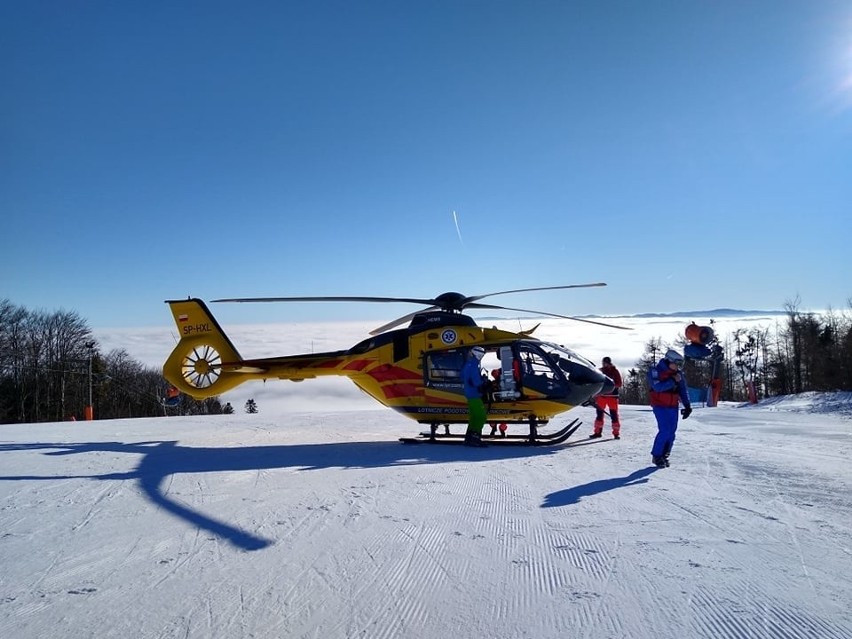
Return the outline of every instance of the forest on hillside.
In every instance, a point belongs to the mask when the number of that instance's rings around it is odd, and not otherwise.
[[[754,389],[757,398],[761,398],[815,391],[822,392],[852,390],[852,316],[847,312],[830,311],[818,314],[800,311],[798,300],[786,302],[784,320],[774,332],[767,329],[738,329],[720,344],[724,356],[721,373],[721,401],[749,401],[749,386]],[[683,337],[675,343],[667,343],[658,338],[648,342],[641,357],[623,377],[622,402],[632,404],[647,404],[648,391],[646,373],[670,347],[683,351],[687,341]],[[710,381],[709,365],[706,361],[686,359],[685,372],[690,387],[707,386]]]
[[[146,417],[170,414],[216,414],[232,410],[215,397],[200,401],[181,395],[173,408],[166,405],[168,386],[160,369],[142,365],[121,348],[103,352],[86,320],[73,311],[32,311],[0,299],[0,423],[22,423],[82,419],[86,406],[93,406],[95,419]],[[800,311],[797,301],[786,303],[784,320],[775,331],[763,330],[738,331],[725,338],[721,401],[747,401],[747,383],[751,383],[761,398],[812,391],[852,390],[852,318],[849,313],[833,312],[817,314]],[[670,345],[657,338],[648,343],[642,356],[629,371],[623,371],[622,402],[633,404],[647,404],[646,372],[669,347],[683,348],[685,340]],[[706,383],[707,370],[704,362],[687,360],[686,373],[692,387]]]
[[[121,348],[103,352],[86,320],[74,311],[32,311],[0,299],[0,423],[24,423],[83,419],[86,407],[91,405],[96,419],[143,417],[180,413],[185,415],[222,413],[225,409],[217,397],[198,402],[187,396],[180,396],[177,407],[166,407],[168,385],[160,369],[142,365]]]

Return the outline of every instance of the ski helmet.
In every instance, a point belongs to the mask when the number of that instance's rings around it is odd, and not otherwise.
[[[476,357],[477,359],[481,360],[485,354],[485,350],[483,347],[479,346],[475,346],[471,351]]]
[[[668,349],[665,355],[665,358],[668,362],[676,364],[679,366],[682,366],[684,362],[683,356],[677,351],[673,349]]]

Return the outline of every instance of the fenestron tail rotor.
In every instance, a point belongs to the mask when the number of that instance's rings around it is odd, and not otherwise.
[[[190,352],[184,355],[181,367],[181,373],[186,383],[195,388],[201,389],[210,387],[215,384],[221,374],[222,359],[218,351],[210,345],[202,344],[192,348]]]
[[[539,311],[479,303],[479,300],[499,295],[540,291],[561,290],[607,286],[604,282],[528,288],[500,291],[474,296],[468,296],[455,292],[446,292],[433,299],[398,297],[332,296],[224,298],[211,301],[216,302],[254,303],[259,302],[368,302],[391,303],[410,303],[423,305],[429,307],[407,314],[372,331],[370,335],[376,335],[410,321],[417,315],[426,312],[438,310],[459,313],[468,308],[479,309],[505,310],[550,316],[625,330],[630,330],[629,328],[581,318]]]

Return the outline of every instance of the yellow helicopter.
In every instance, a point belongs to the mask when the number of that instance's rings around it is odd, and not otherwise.
[[[470,349],[479,345],[487,350],[482,362],[485,371],[483,389],[490,424],[528,424],[529,432],[522,435],[503,433],[503,443],[554,444],[565,440],[580,426],[577,419],[556,433],[540,434],[537,429],[556,415],[588,401],[612,382],[590,362],[566,347],[531,337],[536,327],[516,333],[496,328],[481,328],[463,309],[507,310],[586,322],[619,329],[624,328],[591,320],[545,312],[480,303],[484,298],[515,293],[606,286],[605,282],[509,290],[471,297],[450,291],[432,299],[379,297],[283,297],[218,299],[213,302],[402,302],[427,306],[371,331],[369,337],[347,350],[244,360],[203,301],[197,299],[167,300],[181,339],[163,366],[164,377],[180,391],[199,400],[218,395],[246,381],[274,379],[297,381],[331,375],[348,377],[368,395],[405,416],[431,428],[420,436],[431,442],[458,441],[462,436],[450,432],[450,424],[467,424],[468,411],[461,380],[461,370]],[[422,441],[415,438],[400,438],[404,441]],[[395,328],[409,321],[408,328]]]

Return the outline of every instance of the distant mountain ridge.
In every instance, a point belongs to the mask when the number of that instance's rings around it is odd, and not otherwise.
[[[724,308],[707,310],[679,311],[668,313],[643,313],[623,316],[623,317],[644,318],[662,318],[699,317],[743,317],[762,316],[766,315],[771,316],[786,315],[788,311],[776,310],[747,310]]]
[[[587,314],[574,316],[583,319],[631,318],[640,319],[667,318],[719,318],[726,317],[730,318],[745,317],[784,316],[788,311],[776,310],[747,310],[724,308],[719,309],[684,311],[678,311],[666,313],[615,314],[611,315]],[[498,316],[480,316],[479,320],[503,320],[507,318]],[[531,314],[523,316],[515,316],[519,319],[543,318],[544,316]]]

